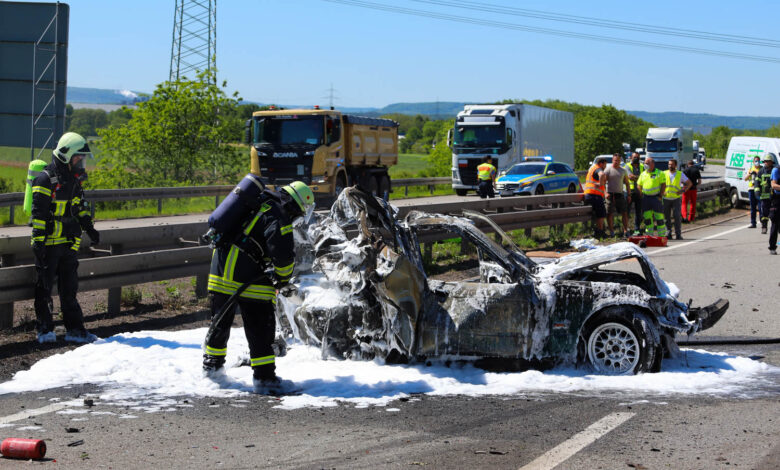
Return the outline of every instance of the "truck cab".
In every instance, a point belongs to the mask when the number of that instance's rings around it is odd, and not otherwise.
[[[679,127],[663,127],[661,128],[649,128],[646,137],[646,157],[651,157],[655,162],[656,169],[664,170],[668,169],[668,162],[673,159],[677,160],[680,167],[693,159],[698,151],[698,143],[694,144],[692,129]]]

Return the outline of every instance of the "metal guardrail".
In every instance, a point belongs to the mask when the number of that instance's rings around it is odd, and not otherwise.
[[[207,247],[200,246],[159,250],[160,246],[178,246],[194,244],[206,226],[206,221],[103,230],[101,237],[110,244],[112,256],[80,259],[79,282],[81,291],[109,289],[109,313],[118,313],[121,287],[136,284],[182,277],[197,276],[196,293],[205,296],[205,284],[211,253]],[[587,221],[591,216],[591,206],[582,205],[583,193],[484,199],[462,202],[428,204],[423,207],[400,207],[398,216],[403,217],[412,210],[419,209],[433,213],[456,214],[468,209],[483,211],[504,230],[526,229]],[[35,267],[33,265],[0,267],[0,328],[11,327],[13,318],[13,302],[34,298]],[[20,261],[29,251],[29,233],[23,233],[19,226],[17,235],[0,238],[0,252],[5,266],[8,259],[13,265],[17,254]],[[699,202],[711,200],[728,189],[728,185],[720,181],[700,185]],[[427,243],[446,238],[452,238],[452,234],[440,232],[427,232],[419,235],[420,242]],[[137,250],[151,250],[154,246],[158,250],[129,254],[115,254]],[[484,231],[493,231],[486,226]]]

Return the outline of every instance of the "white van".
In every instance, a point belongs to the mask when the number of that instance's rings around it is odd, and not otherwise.
[[[761,157],[762,161],[765,154],[771,151],[775,156],[775,165],[777,165],[777,157],[780,153],[780,138],[744,136],[736,136],[731,138],[726,155],[725,181],[731,185],[730,196],[732,205],[736,207],[745,204],[749,204],[748,183],[744,178],[755,156]]]

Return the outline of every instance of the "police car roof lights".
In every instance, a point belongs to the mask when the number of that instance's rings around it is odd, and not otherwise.
[[[523,161],[526,162],[538,162],[542,161],[551,162],[553,161],[553,157],[550,155],[545,155],[543,156],[528,156],[524,157]]]

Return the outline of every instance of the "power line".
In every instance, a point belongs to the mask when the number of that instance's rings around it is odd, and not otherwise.
[[[698,54],[772,63],[780,63],[780,58],[716,50],[673,45],[668,44],[642,41],[581,33],[569,31],[527,26],[518,24],[472,18],[422,10],[399,7],[356,0],[322,0],[327,2],[421,17],[437,19],[484,26],[556,36],[590,40],[615,44],[620,44],[659,49],[671,50]]]
[[[419,3],[453,7],[457,8],[533,18],[614,29],[690,38],[747,45],[753,45],[776,48],[780,48],[780,41],[755,37],[715,33],[688,29],[684,30],[668,27],[572,15],[535,10],[509,7],[466,1],[444,0],[411,0]]]

